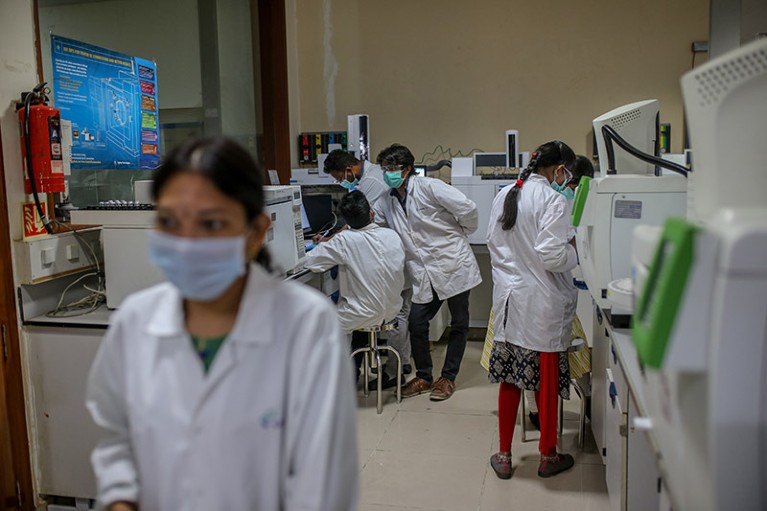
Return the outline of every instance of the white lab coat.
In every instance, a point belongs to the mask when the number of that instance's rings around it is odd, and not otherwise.
[[[332,303],[318,293],[298,283],[280,281],[257,266],[252,266],[236,323],[218,353],[207,375],[186,331],[180,293],[167,282],[130,296],[114,317],[90,371],[86,404],[94,419],[107,433],[91,456],[97,478],[99,501],[104,505],[120,500],[138,502],[139,510],[230,510],[234,511],[317,510],[331,511],[356,509],[358,476],[353,381],[348,354]]]
[[[401,295],[404,285],[404,249],[398,235],[392,230],[372,223],[359,230],[349,229],[342,231],[326,242],[322,242],[307,254],[305,265],[307,269],[318,272],[324,271],[338,265],[340,298],[338,306],[339,317],[344,331],[349,332],[365,327],[380,325],[385,321],[394,320],[402,305]]]
[[[427,304],[433,300],[432,286],[441,301],[476,287],[482,281],[476,259],[471,249],[467,236],[478,228],[478,213],[476,204],[455,188],[437,179],[414,176],[407,180],[406,214],[399,202],[398,197],[389,193],[374,205],[375,220],[379,225],[391,227],[400,235],[406,252],[406,277],[413,286],[413,303]]]
[[[389,191],[390,189],[385,183],[383,179],[383,171],[379,165],[367,161],[363,161],[363,171],[357,189],[363,193],[371,206]]]
[[[573,284],[571,272],[577,265],[577,253],[569,241],[570,221],[566,199],[552,188],[546,178],[532,173],[518,194],[518,215],[515,227],[505,232],[498,221],[502,214],[505,198],[514,187],[509,185],[497,194],[492,205],[488,230],[488,244],[491,260],[493,280],[494,340],[509,342],[527,349],[543,352],[559,352],[568,349],[571,339],[571,324],[576,310],[577,290]]]

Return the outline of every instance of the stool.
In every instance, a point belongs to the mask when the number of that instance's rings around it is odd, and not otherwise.
[[[579,424],[578,441],[579,449],[583,447],[585,432],[586,405],[585,398],[585,391],[575,379],[571,379],[570,381],[581,400],[579,416]],[[527,429],[525,419],[527,415],[524,395],[521,396],[521,415],[520,419],[522,432],[521,437],[522,442],[527,442]],[[563,401],[561,397],[558,398],[558,437],[562,436],[564,418],[563,409]],[[572,340],[570,347],[566,351],[571,352],[579,351],[585,347],[584,339],[576,338]]]
[[[401,403],[401,385],[402,363],[399,353],[394,349],[388,346],[378,346],[378,337],[379,333],[393,330],[396,326],[397,322],[395,320],[382,324],[357,330],[368,333],[369,343],[368,347],[358,348],[351,353],[352,361],[356,355],[360,353],[364,354],[363,364],[364,383],[363,387],[365,397],[369,395],[368,387],[369,375],[371,364],[374,356],[376,364],[378,376],[377,381],[377,413],[382,414],[382,390],[383,370],[381,361],[380,350],[387,350],[395,355],[397,362],[396,384],[397,402]]]

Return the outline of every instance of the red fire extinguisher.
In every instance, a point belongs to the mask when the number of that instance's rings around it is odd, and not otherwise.
[[[17,105],[21,136],[21,145],[24,168],[24,177],[25,193],[33,195],[40,218],[48,233],[53,232],[49,219],[43,213],[39,193],[65,192],[65,183],[63,165],[60,114],[59,110],[48,105],[45,82],[38,84],[31,92],[22,94],[22,101]]]
[[[36,191],[47,193],[65,191],[65,184],[63,167],[60,116],[59,110],[48,105],[48,98],[45,92],[45,83],[41,83],[30,93],[24,94],[24,106],[18,110],[20,124],[22,152],[25,170],[25,193],[31,194]]]

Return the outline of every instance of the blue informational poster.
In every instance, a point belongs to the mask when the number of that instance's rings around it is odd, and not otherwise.
[[[160,163],[160,146],[156,66],[154,62],[126,55],[63,37],[51,35],[54,105],[61,111],[61,118],[72,121],[72,169],[155,169]]]

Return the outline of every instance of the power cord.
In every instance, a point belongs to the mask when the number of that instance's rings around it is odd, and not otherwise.
[[[73,233],[73,235],[79,242],[87,247],[86,254],[96,268],[96,272],[91,272],[81,276],[70,284],[64,289],[56,306],[53,310],[46,313],[47,317],[57,318],[66,317],[74,317],[89,314],[97,309],[106,302],[106,293],[104,277],[96,252],[79,231],[66,224],[56,222],[57,226],[65,229]],[[63,305],[65,294],[77,284],[90,277],[97,277],[97,284],[95,288],[83,284],[83,288],[90,293],[83,298],[67,304]]]

